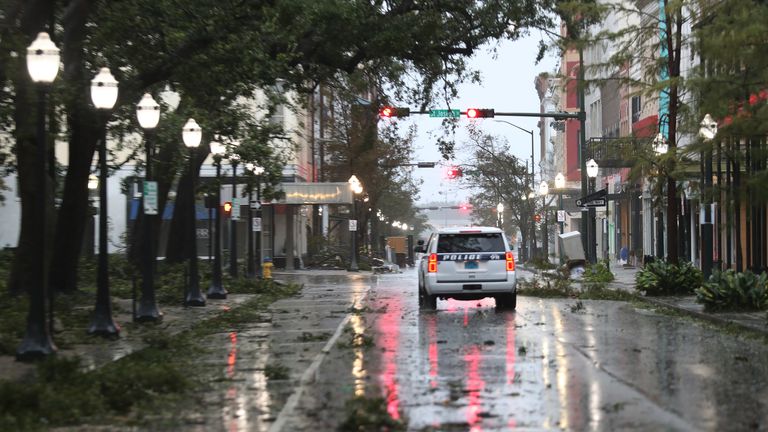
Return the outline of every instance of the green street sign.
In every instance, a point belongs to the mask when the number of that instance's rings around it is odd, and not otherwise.
[[[157,215],[159,206],[158,201],[158,183],[154,181],[144,181],[143,186],[143,204],[144,214],[149,215]]]
[[[240,204],[238,199],[233,197],[232,202],[231,220],[236,221],[240,219]]]
[[[460,117],[460,109],[432,109],[429,113],[430,117],[443,117],[456,118]]]

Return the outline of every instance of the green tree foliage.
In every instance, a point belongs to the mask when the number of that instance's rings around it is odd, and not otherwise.
[[[23,51],[39,30],[48,29],[63,52],[64,72],[54,84],[52,101],[66,122],[70,151],[56,234],[53,280],[65,282],[64,291],[75,289],[81,239],[87,217],[87,180],[95,147],[102,129],[137,131],[133,110],[143,91],[156,94],[167,86],[182,95],[176,121],[164,117],[157,133],[158,165],[170,177],[179,175],[185,154],[180,148],[179,125],[194,116],[208,133],[225,133],[239,97],[249,97],[254,89],[271,86],[280,80],[287,89],[307,89],[336,76],[364,69],[383,77],[398,94],[423,105],[436,97],[454,97],[457,83],[477,76],[467,69],[466,60],[484,43],[501,38],[516,39],[530,26],[549,26],[552,2],[514,1],[449,4],[439,1],[317,1],[295,0],[251,2],[199,0],[177,3],[137,0],[116,2],[75,0],[63,3],[46,0],[4,0],[0,46],[0,121],[4,131],[14,131],[13,153],[17,158],[6,162],[18,167],[22,202],[27,204],[40,189],[32,174],[42,169],[34,154],[34,116],[27,115],[33,97],[25,70]],[[120,83],[120,96],[109,124],[95,117],[88,98],[88,85],[97,68],[108,65]],[[23,226],[17,263],[33,262],[34,245],[28,240],[35,227]],[[16,270],[10,288],[21,288],[28,272]],[[208,146],[204,145],[192,156],[192,163],[200,165]],[[22,220],[31,220],[32,208],[24,204]],[[229,133],[245,140],[247,136],[242,130]],[[191,186],[196,182],[192,179],[178,183]],[[267,167],[271,174],[280,170]]]
[[[765,137],[768,132],[768,46],[765,36],[768,31],[768,3],[750,0],[726,0],[708,8],[701,18],[701,23],[694,28],[694,47],[702,59],[692,85],[698,97],[699,105],[696,115],[699,121],[708,112],[719,124],[718,136],[713,140],[699,143],[696,151],[711,151],[718,149],[729,158],[751,172],[733,186],[742,197],[748,196],[751,202],[764,203],[768,201],[767,175],[765,163],[768,153],[758,138],[743,147],[749,147],[750,155],[746,156],[745,150],[738,145],[739,140],[749,137]],[[724,190],[722,182],[711,193],[716,196]],[[751,168],[745,164],[748,158],[758,165]]]
[[[530,176],[526,167],[518,158],[511,153],[508,142],[484,133],[479,129],[470,127],[468,140],[466,144],[472,155],[471,163],[462,165],[464,168],[462,182],[472,188],[473,217],[478,222],[492,226],[496,225],[496,207],[499,202],[504,203],[504,226],[507,229],[515,226],[521,232],[524,245],[531,234],[531,219],[537,210],[537,200],[527,200],[530,189]]]
[[[412,175],[412,169],[408,166],[413,160],[413,142],[417,131],[413,126],[403,131],[398,122],[378,118],[378,106],[385,102],[375,97],[378,93],[370,88],[376,85],[376,77],[363,72],[357,72],[348,79],[341,77],[326,85],[333,86],[335,97],[331,109],[335,114],[329,124],[330,138],[324,139],[324,153],[328,161],[323,168],[327,181],[346,182],[352,174],[356,175],[363,185],[366,202],[358,207],[356,217],[360,224],[358,232],[361,237],[369,223],[372,228],[372,236],[374,240],[380,235],[403,234],[396,230],[389,224],[396,220],[411,226],[423,225],[425,219],[417,215],[413,200],[418,196],[418,185]],[[363,94],[373,96],[373,101],[362,98]],[[380,222],[379,215],[385,220]]]
[[[683,68],[688,66],[680,62],[692,44],[686,28],[699,21],[699,2],[691,0],[663,0],[659,2],[624,2],[596,5],[592,3],[569,2],[560,9],[571,33],[562,45],[590,48],[603,56],[595,62],[585,66],[587,79],[592,86],[610,82],[617,83],[636,95],[641,95],[645,101],[658,101],[665,105],[667,116],[659,121],[664,123],[669,147],[668,155],[660,160],[666,174],[665,185],[666,205],[669,222],[667,229],[668,238],[677,238],[679,210],[677,184],[679,177],[677,164],[682,152],[677,145],[683,133],[688,132],[686,121],[690,108],[689,86]],[[671,241],[668,245],[668,259],[676,264],[678,258],[677,242]],[[659,130],[645,131],[644,136],[655,135]]]

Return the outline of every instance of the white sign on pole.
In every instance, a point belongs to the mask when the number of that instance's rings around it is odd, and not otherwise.
[[[353,219],[350,219],[349,222],[349,231],[357,231],[357,220]]]
[[[158,186],[157,182],[153,181],[143,181],[143,206],[144,214],[149,215],[158,215]]]
[[[261,208],[261,204],[260,202],[256,200],[252,200],[251,202],[250,200],[250,207],[251,209],[255,209],[257,210]]]
[[[565,222],[566,220],[566,211],[564,210],[558,210],[557,213],[557,222],[560,223]]]
[[[255,232],[260,232],[262,229],[261,224],[262,226],[262,218],[258,217],[253,217],[252,220],[252,231]]]
[[[232,203],[231,220],[239,220],[240,218],[240,206],[237,198],[232,198]]]

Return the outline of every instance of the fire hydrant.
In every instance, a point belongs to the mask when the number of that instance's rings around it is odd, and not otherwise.
[[[272,272],[273,264],[271,258],[267,257],[265,257],[263,261],[262,268],[262,277],[265,279],[272,279]]]

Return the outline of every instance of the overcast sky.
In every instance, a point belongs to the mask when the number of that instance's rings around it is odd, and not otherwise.
[[[512,42],[506,42],[498,48],[496,59],[488,50],[483,50],[471,62],[473,68],[482,71],[483,84],[468,84],[461,87],[458,99],[451,106],[463,111],[469,108],[490,108],[504,112],[539,112],[539,100],[534,85],[534,79],[540,72],[554,72],[559,60],[551,55],[535,65],[539,35]],[[424,180],[418,202],[422,203],[435,201],[446,202],[466,201],[471,191],[458,189],[454,183],[444,180],[445,168],[437,167],[433,169],[414,169],[415,177]],[[439,132],[440,119],[422,115],[413,115],[406,119],[399,119],[404,125],[412,123],[418,125],[418,137],[416,141],[416,161],[442,161],[435,140],[430,137],[430,131]],[[516,156],[524,160],[530,160],[530,135],[506,124],[494,122],[492,118],[475,121],[486,133],[507,138]],[[539,132],[536,126],[538,119],[531,117],[496,117],[516,124],[525,129],[534,131],[535,160],[539,161]],[[462,117],[457,135],[457,150],[463,145],[468,120]],[[468,158],[466,152],[457,151],[456,163],[460,163]]]

